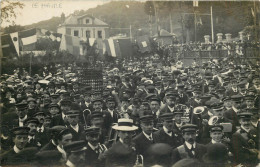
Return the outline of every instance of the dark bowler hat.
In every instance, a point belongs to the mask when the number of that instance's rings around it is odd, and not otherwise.
[[[153,120],[153,115],[143,115],[145,116],[141,116],[140,119],[141,122],[153,122],[154,118]]]
[[[25,125],[29,125],[27,124],[31,123],[39,124],[39,122],[37,118],[32,118],[34,117],[30,118],[27,118],[24,122]]]
[[[182,132],[195,132],[197,129],[197,125],[191,124],[186,124],[182,126],[181,129]]]
[[[242,113],[238,113],[237,116],[240,118],[238,119],[244,118],[245,119],[249,119],[250,120],[252,115],[254,114],[247,112],[240,112]]]
[[[91,114],[91,119],[98,118],[103,118],[103,116],[102,112],[94,112],[92,113]]]
[[[55,103],[51,103],[49,106],[49,108],[55,107],[60,108],[60,106],[59,105]]]
[[[22,111],[27,109],[28,108],[27,103],[23,102],[21,103],[15,104],[15,105],[19,111]]]
[[[222,101],[224,102],[232,99],[228,96],[224,96],[226,97],[223,97]]]
[[[160,99],[157,97],[153,97],[149,99],[151,101],[149,102],[156,101],[160,104]]]
[[[94,100],[93,98],[91,102],[94,103],[100,101],[102,103],[103,102],[102,98],[94,98]]]
[[[28,103],[32,101],[35,103],[36,103],[36,99],[35,99],[31,97],[30,96],[27,100]]]
[[[172,120],[173,118],[173,113],[165,113],[161,115],[160,114],[160,119],[165,120]]]
[[[167,91],[165,95],[167,98],[174,97],[178,96],[178,95],[176,91],[169,91],[168,92]]]
[[[57,98],[61,95],[57,94],[51,94],[50,97],[53,98]]]
[[[71,110],[69,111],[68,111],[66,115],[69,116],[79,116],[80,112],[79,110]]]
[[[211,125],[209,128],[210,132],[218,131],[222,132],[223,130],[223,126],[221,125]]]
[[[57,150],[47,150],[45,151],[40,151],[35,155],[37,160],[42,164],[40,165],[52,166],[52,165],[56,166],[57,165],[58,167],[59,162],[62,157],[62,154]]]
[[[174,116],[178,114],[179,114],[183,115],[185,111],[183,109],[179,109],[179,110],[173,112],[173,114]]]
[[[91,134],[99,134],[100,132],[100,128],[96,127],[89,127],[85,129],[85,133],[86,135]]]
[[[109,96],[106,98],[106,102],[112,101],[115,102],[116,100],[113,96]]]
[[[242,95],[234,95],[230,97],[232,98],[231,99],[236,102],[240,102],[243,97]]]
[[[65,145],[64,144],[64,149],[66,152],[67,153],[81,152],[87,150],[86,144],[87,143],[83,140],[79,141],[72,141],[72,142]]]
[[[206,163],[226,163],[226,162],[228,159],[228,152],[227,148],[224,144],[220,143],[214,143],[216,144],[208,145],[207,149],[207,153],[203,156],[203,161]],[[225,166],[224,164],[223,166]]]
[[[15,135],[28,135],[30,130],[30,128],[28,127],[17,127],[12,129],[12,133]]]
[[[42,115],[45,116],[46,114],[44,112],[40,111],[38,112],[37,112],[32,116],[34,117],[38,115]]]
[[[245,100],[250,101],[254,101],[255,100],[255,96],[253,95],[246,95],[244,98]]]
[[[60,105],[71,105],[73,103],[69,100],[62,100],[60,103]]]
[[[223,102],[218,102],[214,103],[210,106],[212,110],[213,109],[215,111],[223,110]]]
[[[56,136],[62,131],[66,129],[66,127],[65,126],[57,125],[59,126],[54,126],[50,128],[50,132],[55,136]]]
[[[74,97],[76,99],[80,99],[80,94],[75,94]]]

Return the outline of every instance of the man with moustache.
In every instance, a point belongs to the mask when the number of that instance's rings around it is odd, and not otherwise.
[[[173,113],[165,113],[160,116],[160,120],[162,121],[163,127],[158,131],[154,133],[154,140],[159,143],[165,143],[170,145],[173,149],[177,147],[178,146],[177,139],[173,131]]]
[[[29,118],[27,119],[26,119],[24,123],[26,127],[29,127],[30,129],[28,137],[28,142],[27,146],[34,147],[42,147],[42,145],[39,140],[39,138],[36,138],[37,128],[39,124],[39,122],[37,118]]]
[[[12,147],[9,151],[4,152],[0,157],[1,157],[1,165],[6,165],[10,164],[15,165],[15,164],[17,165],[21,163],[21,160],[25,160],[18,157],[20,152],[24,149],[28,141],[28,136],[30,129],[31,128],[25,127],[17,127],[13,129],[12,130],[13,137],[12,139],[14,143],[13,149]]]
[[[184,140],[185,141],[184,144],[174,149],[173,148],[172,156],[172,160],[173,164],[182,159],[187,158],[192,158],[197,159],[202,162],[202,158],[204,154],[205,154],[207,150],[205,146],[200,144],[196,142],[197,130],[198,130],[196,125],[192,124],[186,124],[181,127],[182,132]]]
[[[85,152],[87,149],[87,147],[85,145],[85,141],[83,140],[79,141],[74,141],[65,145],[64,146],[64,151],[65,149],[67,156],[68,154],[68,158],[66,162],[66,166],[69,167],[85,167]]]
[[[73,136],[72,141],[77,141],[83,139],[84,126],[83,125],[79,123],[79,111],[76,109],[71,109],[71,110],[67,112],[67,115],[68,125],[69,123],[68,128],[72,135]]]
[[[87,145],[87,149],[85,152],[85,162],[86,166],[104,166],[104,162],[103,164],[99,159],[99,155],[103,153],[103,152],[107,150],[106,146],[102,144],[99,143],[100,135],[100,128],[92,126],[93,127],[89,127],[86,129],[85,130]]]
[[[135,144],[135,146],[137,153],[143,155],[145,161],[147,158],[146,159],[147,153],[147,149],[155,142],[153,138],[153,130],[154,120],[153,115],[145,115],[141,117],[140,118],[140,124],[142,131],[141,133],[136,136],[133,140],[133,141]],[[146,164],[146,162],[143,163]]]
[[[60,106],[61,110],[61,113],[56,116],[53,117],[51,123],[50,127],[51,125],[51,127],[59,125],[63,126],[68,125],[67,118],[66,113],[67,115],[67,113],[71,108],[71,104],[73,103],[69,100],[63,100],[60,102],[61,108]]]
[[[134,166],[137,157],[136,150],[133,144],[132,140],[133,132],[139,128],[133,125],[133,119],[122,118],[118,120],[118,124],[113,126],[112,128],[118,131],[119,141],[116,142],[111,148],[104,152],[103,156],[102,154],[102,159],[105,159],[105,166],[109,167],[118,166]]]
[[[47,130],[45,126],[44,127],[45,117],[45,113],[43,112],[38,112],[34,114],[34,116],[37,120],[38,118],[39,125],[37,127],[37,133],[35,135],[38,140],[39,138],[39,144],[40,142],[42,146],[46,145],[49,141],[49,137],[48,135],[49,131],[48,127]]]
[[[175,110],[175,101],[177,96],[178,96],[177,92],[176,92],[172,90],[168,90],[165,95],[166,104],[161,108],[160,113],[160,114],[167,113],[173,113]]]
[[[258,129],[253,127],[251,123],[251,119],[252,113],[244,112],[244,111],[238,114],[240,126],[240,129],[235,132],[232,136],[233,151],[234,155],[234,160],[236,164],[240,164],[245,165],[254,166],[258,163],[258,159],[257,157],[259,153],[258,146],[258,138],[259,133]]]

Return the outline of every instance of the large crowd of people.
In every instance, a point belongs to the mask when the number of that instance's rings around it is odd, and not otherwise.
[[[58,64],[51,68],[47,66],[43,67],[40,73],[30,76],[29,72],[24,69],[16,69],[13,74],[1,74],[1,165],[50,166],[88,167],[141,166],[185,167],[192,166],[257,166],[260,160],[259,145],[260,67],[259,60],[254,62],[244,61],[240,64],[235,64],[230,60],[210,60],[201,64],[195,62],[190,66],[183,66],[181,61],[160,66],[154,62],[159,62],[161,57],[153,56],[154,60],[147,64],[145,60],[132,61],[128,60],[111,63],[102,63],[102,86],[97,87],[92,78],[84,78],[92,81],[87,84],[80,79],[82,71],[80,65],[72,63],[65,66]]]

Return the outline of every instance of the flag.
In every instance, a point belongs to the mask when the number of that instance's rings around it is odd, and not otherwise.
[[[76,56],[80,55],[80,39],[78,37],[67,35],[63,35],[61,41],[60,46],[60,50],[65,50],[74,55],[78,55]]]
[[[193,7],[198,7],[199,3],[199,1],[197,0],[193,0]]]
[[[125,38],[123,39],[118,39],[118,40],[120,55],[122,58],[128,58],[132,57],[133,52],[131,51],[133,51],[132,46],[132,44],[129,38]]]
[[[17,54],[15,47],[13,43],[10,35],[8,34],[4,34],[6,35],[2,35],[1,38],[1,53],[2,51],[1,55],[2,54],[1,56],[10,58],[10,56],[13,57],[10,55],[14,55]]]
[[[11,33],[10,36],[14,45],[15,48],[18,55],[19,57],[19,43],[18,32],[14,32],[16,33]]]
[[[151,50],[151,48],[149,38],[147,35],[143,35],[145,36],[141,36],[137,37],[136,41],[139,47],[139,49],[141,53],[150,52]]]
[[[116,57],[116,54],[114,40],[111,38],[108,39],[108,44],[110,49],[110,53],[109,53],[112,57]]]
[[[51,31],[44,29],[37,29],[37,34],[36,32],[37,37],[37,41],[36,48],[38,50],[44,50],[49,49],[58,50],[60,47],[60,43],[62,38],[62,34]],[[46,40],[49,44],[51,44],[45,47],[44,43],[46,43]]]
[[[19,32],[18,31],[18,36],[21,43],[21,50],[24,51],[34,51],[36,48],[37,37],[36,32],[36,28],[27,30]]]
[[[255,17],[255,13],[253,9],[254,8],[251,8],[251,12],[253,17]]]

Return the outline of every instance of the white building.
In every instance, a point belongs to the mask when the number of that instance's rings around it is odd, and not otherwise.
[[[88,38],[104,39],[109,38],[109,25],[101,20],[90,15],[86,14],[87,15],[79,16],[71,15],[64,19],[63,23],[58,26],[57,28],[57,32],[63,34],[80,37],[82,40],[86,40]]]

